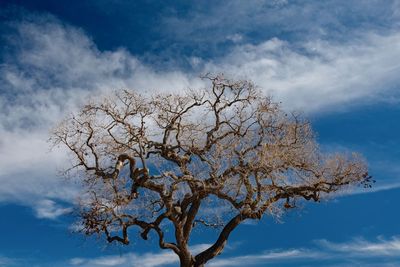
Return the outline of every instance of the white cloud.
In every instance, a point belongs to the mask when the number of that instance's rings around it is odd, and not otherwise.
[[[347,262],[356,262],[361,266],[365,266],[371,259],[378,260],[384,258],[386,264],[397,261],[400,257],[400,240],[397,236],[387,239],[380,237],[376,242],[368,241],[364,239],[357,239],[341,243],[337,243],[326,240],[320,240],[316,241],[317,247],[307,248],[296,248],[284,250],[271,250],[256,254],[230,257],[218,257],[210,262],[209,266],[219,267],[226,266],[270,265],[274,266],[279,262],[283,263],[292,261],[301,262],[313,261],[327,264],[331,259],[337,263],[339,258],[339,266],[351,266]]]
[[[190,43],[195,40],[198,45],[197,49],[207,49],[219,55],[225,52],[212,50],[219,44],[224,43],[227,36],[240,32],[245,37],[248,36],[254,44],[274,36],[284,36],[292,40],[300,40],[321,38],[332,39],[339,38],[343,40],[352,39],[358,32],[372,29],[381,31],[399,24],[398,0],[340,0],[306,1],[268,0],[243,1],[239,0],[220,1],[216,2],[212,1],[200,1],[193,4],[185,14],[177,16],[173,13],[163,19],[163,32],[179,45]]]
[[[327,240],[323,240],[317,241],[322,247],[334,252],[344,253],[356,257],[374,257],[379,256],[386,257],[390,256],[399,257],[400,255],[400,239],[397,237],[393,237],[390,239],[385,239],[381,237],[375,242],[369,241],[362,239],[357,239],[349,242],[343,243],[334,243]]]
[[[116,257],[105,257],[92,260],[90,260],[90,265],[99,266],[116,266],[120,265],[125,264],[127,259],[126,258],[118,257],[114,256]]]
[[[236,34],[228,35],[226,38],[231,41],[235,43],[238,43],[243,40],[243,36],[241,34],[235,33]]]
[[[371,188],[365,188],[361,186],[359,187],[351,187],[347,190],[342,191],[337,193],[336,196],[342,196],[351,195],[364,194],[377,192],[391,190],[400,188],[400,183],[397,179],[392,179],[388,181],[384,181],[384,183],[373,184]]]
[[[72,258],[69,262],[72,266],[87,267],[117,266],[116,267],[120,266],[145,267],[149,267],[160,266],[168,264],[175,264],[179,262],[179,260],[177,256],[171,252],[161,252],[159,253],[148,253],[140,255],[133,253],[129,253],[118,256],[112,256],[114,255],[100,257],[91,259],[77,258]]]
[[[267,264],[278,261],[285,262],[296,259],[300,260],[309,259],[317,259],[322,257],[322,253],[307,250],[299,249],[288,249],[290,250],[272,251],[267,251],[262,253],[250,255],[233,257],[222,259],[217,258],[211,261],[208,265],[213,267],[232,266],[246,266],[260,264]]]
[[[40,129],[29,130],[19,129],[9,130],[0,128],[0,133],[1,137],[0,144],[0,180],[2,185],[0,188],[0,201],[4,201],[13,200],[20,203],[31,202],[32,198],[36,196],[53,197],[64,200],[69,201],[74,194],[74,190],[71,185],[55,178],[57,171],[57,167],[63,165],[66,158],[60,153],[49,153],[49,143],[46,142],[47,132]]]
[[[38,201],[35,206],[36,216],[39,218],[54,219],[60,216],[71,212],[73,208],[67,207],[63,207],[51,200],[47,199],[43,199],[43,200]]]
[[[16,260],[8,257],[2,256],[0,254],[0,265],[1,267],[14,266],[16,262]]]
[[[319,112],[327,108],[343,108],[350,104],[371,101],[382,101],[385,94],[390,94],[394,88],[400,87],[400,80],[398,76],[400,65],[397,59],[400,58],[400,35],[397,31],[386,35],[379,35],[372,33],[367,33],[345,43],[333,43],[316,40],[305,43],[300,47],[275,38],[257,45],[244,45],[236,47],[233,51],[221,60],[205,63],[205,69],[213,72],[224,72],[234,77],[240,77],[249,78],[266,91],[271,93],[278,100],[282,101],[285,106],[291,109],[298,109],[313,112]]]

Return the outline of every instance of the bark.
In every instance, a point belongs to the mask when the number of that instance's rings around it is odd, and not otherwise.
[[[219,236],[217,240],[211,247],[197,255],[195,258],[195,262],[193,266],[198,267],[202,266],[211,259],[220,254],[224,248],[225,245],[228,239],[230,234],[245,218],[242,214],[238,214],[229,221],[223,229]]]

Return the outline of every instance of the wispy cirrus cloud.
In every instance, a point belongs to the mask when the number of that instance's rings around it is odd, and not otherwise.
[[[133,253],[130,253],[119,256],[105,256],[91,259],[79,258],[74,258],[69,261],[70,266],[90,267],[111,266],[137,266],[150,267],[161,266],[171,264],[176,264],[180,261],[178,257],[172,253],[168,252],[164,252],[160,253],[150,253],[142,255],[138,255]]]
[[[204,63],[204,69],[213,72],[225,72],[234,77],[242,77],[251,79],[265,91],[272,94],[275,98],[283,102],[286,107],[312,112],[319,112],[331,108],[338,108],[345,109],[348,104],[383,101],[394,96],[393,89],[400,87],[400,80],[398,76],[400,65],[397,60],[400,56],[400,36],[398,32],[382,35],[367,32],[361,36],[345,43],[339,43],[316,40],[306,42],[299,47],[282,40],[274,38],[258,45],[244,45],[238,46],[229,54],[220,61],[210,61]]]
[[[374,241],[359,238],[340,243],[326,240],[317,240],[314,242],[316,246],[312,246],[305,248],[295,248],[283,250],[270,250],[255,254],[229,257],[223,257],[217,258],[209,263],[210,266],[220,267],[225,266],[248,266],[252,265],[263,266],[276,266],[276,264],[282,264],[294,261],[300,265],[310,263],[328,266],[373,266],[377,263],[387,266],[396,266],[400,259],[400,239],[396,236],[386,239],[380,236]]]
[[[314,242],[316,246],[312,246],[305,248],[295,248],[283,250],[270,250],[255,254],[229,257],[221,257],[211,261],[209,265],[217,267],[228,266],[248,266],[252,265],[263,266],[276,266],[276,264],[282,264],[294,261],[300,265],[309,262],[326,266],[366,266],[375,266],[370,264],[377,261],[388,266],[398,263],[400,259],[400,239],[395,236],[388,239],[380,237],[375,241],[368,240],[359,238],[340,243],[325,240],[317,240]]]
[[[3,267],[11,266],[15,266],[17,261],[14,259],[8,257],[2,256],[0,254],[0,266]]]
[[[52,200],[48,199],[43,199],[39,201],[38,201],[34,207],[36,215],[39,218],[54,219],[62,215],[67,214],[72,212],[72,208],[70,207],[64,207]]]
[[[188,11],[178,16],[173,13],[163,18],[163,34],[167,36],[182,46],[189,44],[195,48],[193,53],[206,50],[211,51],[212,55],[223,55],[235,46],[235,42],[231,37],[235,35],[241,35],[240,42],[256,45],[274,37],[301,43],[306,39],[311,40],[319,39],[330,40],[338,40],[345,42],[352,39],[361,32],[370,31],[383,32],[389,28],[399,26],[399,0],[370,1],[366,0],[354,1],[336,0],[320,1],[307,1],[297,0],[293,1],[281,0],[259,0],[250,2],[238,0],[231,1],[201,1],[191,6]],[[196,45],[190,42],[195,39]],[[219,49],[222,45],[227,49]]]
[[[209,263],[209,266],[217,267],[228,266],[244,266],[266,264],[275,264],[278,262],[286,262],[296,260],[301,261],[305,260],[320,259],[325,255],[319,252],[302,249],[290,249],[288,250],[278,250],[266,251],[261,253],[249,255],[232,257],[228,258],[217,258]]]
[[[379,256],[384,257],[391,257],[389,256],[400,258],[400,238],[395,236],[388,239],[382,237],[378,237],[377,241],[370,241],[363,239],[359,238],[348,242],[342,243],[337,243],[331,242],[327,240],[322,240],[316,241],[321,247],[333,252],[344,253],[356,257],[375,257]]]

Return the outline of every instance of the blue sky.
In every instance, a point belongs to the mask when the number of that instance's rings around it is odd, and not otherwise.
[[[210,262],[210,266],[377,266],[400,266],[400,218],[397,205],[400,192],[400,0],[350,0],[302,1],[298,0],[210,1],[94,1],[13,1],[1,0],[0,5],[0,214],[0,266],[176,266],[177,258],[167,252],[159,250],[154,239],[147,242],[138,240],[128,247],[108,245],[101,239],[86,238],[70,233],[75,219],[68,215],[79,192],[79,184],[61,179],[58,174],[70,162],[63,150],[49,151],[48,135],[55,123],[93,96],[124,88],[148,92],[167,91],[178,92],[189,87],[196,88],[204,85],[198,76],[204,72],[225,73],[232,77],[252,79],[266,94],[270,94],[288,110],[300,110],[312,122],[323,151],[358,151],[368,160],[371,173],[377,182],[371,190],[356,189],[333,197],[319,204],[307,203],[300,210],[290,212],[279,220],[266,216],[259,224],[242,224],[230,238],[229,245],[221,256]],[[215,238],[216,232],[195,232],[193,250],[203,248]]]

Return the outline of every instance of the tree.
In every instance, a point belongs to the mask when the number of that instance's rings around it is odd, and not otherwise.
[[[142,238],[146,240],[153,229],[161,249],[170,249],[178,255],[182,266],[202,266],[217,255],[221,253],[232,231],[243,221],[251,219],[261,219],[264,214],[278,215],[296,206],[299,201],[310,200],[318,202],[325,196],[347,186],[361,183],[370,187],[371,178],[363,161],[357,154],[345,155],[324,155],[319,150],[309,123],[296,113],[286,114],[279,105],[263,95],[251,82],[228,80],[221,75],[209,76],[203,77],[210,83],[210,88],[199,90],[188,90],[182,94],[160,94],[152,96],[143,95],[130,91],[122,91],[102,100],[89,103],[77,114],[65,120],[55,129],[52,137],[55,145],[62,144],[68,148],[75,162],[70,171],[81,178],[86,188],[86,197],[82,198],[79,210],[83,231],[85,235],[104,234],[108,242],[118,242],[127,245],[132,234],[131,228],[138,227]],[[219,227],[220,231],[215,243],[197,255],[192,254],[189,247],[191,233],[195,227]],[[165,229],[173,229],[173,241],[166,241]],[[215,206],[226,207],[215,213],[209,211]]]

